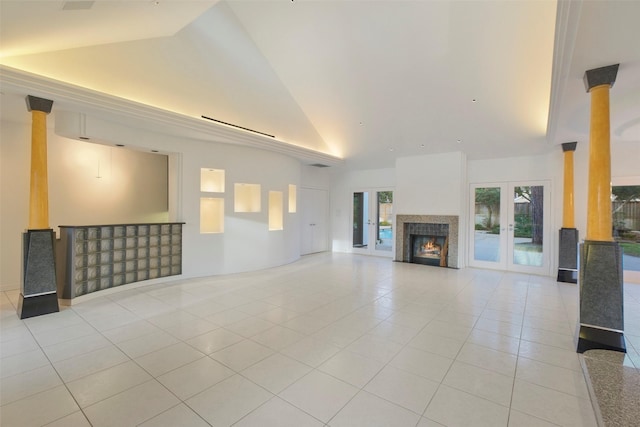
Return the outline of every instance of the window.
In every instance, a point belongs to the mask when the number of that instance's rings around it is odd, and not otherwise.
[[[612,188],[612,208],[613,236],[615,241],[619,243],[623,251],[623,267],[625,271],[636,271],[640,272],[640,185],[614,185]]]

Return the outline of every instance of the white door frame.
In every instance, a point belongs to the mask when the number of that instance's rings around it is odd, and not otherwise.
[[[351,197],[350,204],[351,207],[349,221],[350,227],[349,231],[350,235],[350,246],[353,253],[381,256],[392,258],[394,253],[393,242],[393,237],[390,250],[381,250],[376,248],[376,243],[377,237],[376,232],[378,223],[377,200],[377,193],[388,191],[394,192],[394,188],[384,187],[380,188],[359,188],[353,189],[350,193]],[[353,198],[355,193],[368,193],[366,211],[364,214],[365,219],[364,223],[368,228],[366,236],[368,238],[366,247],[359,248],[353,246],[353,227],[354,209]],[[392,227],[392,237],[395,232]]]
[[[529,181],[520,181],[477,183],[470,184],[469,237],[469,266],[474,267],[512,271],[530,274],[550,275],[551,267],[551,226],[551,181],[531,180]],[[513,196],[515,187],[523,186],[544,186],[543,201],[543,233],[542,266],[535,266],[518,264],[514,262],[515,237],[514,232],[514,217]],[[500,233],[497,238],[500,254],[498,261],[475,260],[475,240],[476,236],[475,223],[475,188],[500,187]]]

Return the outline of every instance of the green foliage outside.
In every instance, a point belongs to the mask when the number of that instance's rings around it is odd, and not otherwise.
[[[530,215],[522,214],[516,214],[515,218],[514,237],[531,238],[532,236],[532,228],[531,219]]]
[[[637,230],[629,229],[626,223],[625,219],[631,219],[631,217],[625,216],[624,207],[627,203],[636,203],[640,198],[640,186],[612,186],[612,199],[616,201],[617,208],[614,207],[613,213],[613,234],[615,239],[620,245],[625,255],[635,257],[640,257],[640,232]],[[637,225],[637,217],[635,222]]]
[[[640,243],[626,243],[620,242],[622,243],[619,243],[623,250],[625,255],[633,256],[636,257],[640,257]]]
[[[378,203],[393,203],[393,191],[383,191],[377,193],[378,195]]]
[[[640,199],[640,186],[612,186],[612,194],[615,200],[626,201],[630,201],[636,199]]]

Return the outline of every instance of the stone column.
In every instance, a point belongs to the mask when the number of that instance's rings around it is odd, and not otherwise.
[[[574,197],[574,169],[573,154],[577,146],[577,142],[562,143],[562,147],[564,154],[564,180],[563,203],[563,222],[562,227],[559,232],[559,266],[558,270],[557,281],[571,283],[577,283],[578,267],[578,250],[579,234],[575,226]]]
[[[32,114],[31,169],[29,215],[28,229],[23,233],[22,249],[23,255],[21,290],[17,311],[21,319],[59,311],[54,255],[54,235],[53,230],[49,228],[48,207],[48,179],[47,164],[46,115],[51,112],[53,101],[32,96],[27,96],[26,100],[28,109]]]
[[[624,328],[623,309],[623,276],[621,247],[612,239],[610,140],[609,92],[615,81],[619,64],[586,71],[584,81],[587,92],[591,93],[588,202],[587,211],[587,233],[586,238],[580,249],[580,326],[577,349],[581,353],[590,349],[605,349],[626,352],[626,348],[623,333]]]

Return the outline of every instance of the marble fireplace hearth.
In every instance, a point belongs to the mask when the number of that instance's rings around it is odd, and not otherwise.
[[[458,242],[459,236],[458,227],[459,216],[433,215],[396,215],[395,220],[395,234],[396,238],[395,245],[395,256],[394,260],[400,262],[410,262],[410,239],[411,229],[420,224],[419,228],[424,224],[430,224],[437,225],[439,229],[443,228],[439,225],[447,225],[449,242],[448,245],[447,266],[450,268],[458,268]]]

